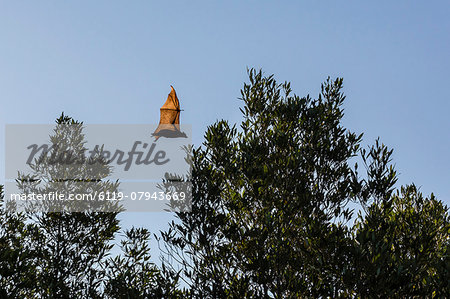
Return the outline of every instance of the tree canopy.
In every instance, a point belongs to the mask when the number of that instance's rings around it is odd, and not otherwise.
[[[444,297],[450,293],[449,250],[450,219],[447,206],[432,195],[424,197],[415,185],[396,186],[397,174],[391,160],[393,150],[377,140],[370,146],[363,145],[363,137],[342,125],[344,97],[342,78],[325,80],[317,99],[294,95],[288,82],[277,83],[273,76],[265,76],[261,71],[249,70],[249,80],[241,91],[243,121],[238,126],[221,119],[207,128],[202,145],[193,149],[190,158],[192,165],[190,176],[184,178],[192,183],[192,209],[178,211],[168,230],[155,234],[162,250],[162,266],[157,266],[150,260],[149,245],[150,232],[143,228],[122,229],[121,255],[110,256],[113,240],[118,238],[120,226],[115,213],[49,213],[34,218],[28,214],[0,211],[0,297],[70,298],[274,298],[327,297],[357,298],[376,297]],[[82,146],[81,130],[68,141],[73,146]],[[118,186],[101,179],[96,184],[112,190]],[[73,119],[62,116],[57,123],[77,123]],[[41,178],[46,169],[39,169],[34,175]],[[103,173],[106,179],[108,172],[106,168]]]
[[[266,76],[252,69],[249,73],[250,82],[241,91],[243,121],[239,128],[222,119],[207,128],[204,145],[194,150],[192,175],[193,189],[192,213],[177,213],[180,221],[172,223],[168,232],[161,233],[168,256],[179,262],[191,296],[213,298],[232,297],[279,298],[318,297],[429,296],[446,294],[448,290],[448,209],[433,197],[424,199],[413,185],[402,187],[400,194],[395,188],[397,174],[391,162],[392,151],[378,141],[366,149],[362,147],[362,134],[356,134],[342,126],[344,96],[342,92],[343,79],[328,80],[323,84],[318,98],[300,97],[292,93],[289,83],[278,84],[273,76]],[[354,225],[350,224],[353,217],[352,203],[360,206],[362,211]],[[364,167],[364,174],[358,172],[358,160]]]

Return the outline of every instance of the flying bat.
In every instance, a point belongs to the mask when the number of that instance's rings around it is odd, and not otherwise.
[[[179,101],[172,85],[171,90],[165,103],[160,109],[160,121],[158,126],[152,136],[155,136],[155,141],[161,137],[172,138],[187,137],[185,133],[180,131],[180,113],[181,111]]]

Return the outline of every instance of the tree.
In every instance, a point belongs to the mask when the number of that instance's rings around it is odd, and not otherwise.
[[[424,198],[414,185],[403,187],[388,201],[371,205],[364,217],[360,214],[354,227],[355,257],[355,288],[361,296],[368,297],[374,294],[383,297],[397,298],[414,297],[431,297],[444,298],[450,293],[450,266],[449,245],[450,219],[447,208],[432,195],[428,198]]]
[[[40,237],[39,232],[34,225],[26,223],[24,213],[12,213],[4,209],[3,196],[3,186],[0,184],[0,203],[1,201],[0,211],[0,297],[5,298],[9,297],[13,298],[26,297],[31,297],[36,286],[35,273],[37,266],[37,260],[36,249],[33,245],[33,241]]]
[[[107,256],[113,246],[111,242],[119,228],[117,217],[118,211],[100,212],[89,210],[91,206],[87,206],[85,211],[72,212],[64,210],[64,206],[53,205],[48,208],[61,208],[61,212],[57,210],[43,211],[36,210],[26,211],[27,219],[33,223],[40,233],[33,243],[37,253],[37,260],[35,272],[36,284],[35,294],[42,297],[61,298],[94,298],[101,297],[101,292],[106,276],[103,267]],[[86,150],[82,124],[63,114],[57,119],[54,133],[50,138],[53,145],[47,155],[43,154],[30,165],[33,172],[29,174],[21,174],[18,179],[18,186],[23,193],[48,194],[55,192],[64,193],[67,199],[69,194],[92,193],[97,190],[115,192],[118,187],[118,183],[104,180],[111,172],[110,165],[98,163],[87,163],[83,164],[71,163],[54,163],[50,161],[56,157],[76,158],[84,154]],[[89,159],[101,161],[101,151]]]
[[[342,79],[328,80],[324,83],[318,99],[293,95],[289,83],[278,84],[272,76],[264,77],[261,71],[249,70],[250,84],[245,84],[241,92],[244,106],[241,110],[244,118],[239,130],[223,119],[208,127],[203,145],[193,150],[192,185],[192,212],[177,212],[178,221],[171,222],[170,229],[160,235],[166,250],[166,264],[181,272],[191,296],[204,298],[243,297],[266,298],[330,297],[377,296],[383,294],[375,290],[365,291],[364,286],[370,281],[368,277],[356,274],[376,265],[361,265],[359,260],[366,244],[357,242],[361,229],[352,235],[352,227],[346,224],[352,219],[352,211],[347,204],[354,202],[369,210],[367,217],[371,217],[372,206],[384,207],[397,198],[392,196],[397,178],[391,162],[392,151],[378,141],[367,151],[361,148],[362,137],[342,127],[343,108]],[[367,173],[360,178],[358,171],[356,159],[362,160]],[[443,230],[439,238],[448,239],[448,231]],[[445,277],[437,276],[433,280],[442,282]],[[447,215],[445,209],[437,218]],[[418,213],[416,217],[428,217],[422,213]]]
[[[112,243],[120,229],[117,217],[120,208],[113,203],[92,201],[77,203],[70,202],[62,204],[43,201],[37,204],[28,204],[23,207],[25,211],[6,209],[3,204],[3,186],[0,186],[1,205],[0,214],[0,298],[147,298],[152,297],[179,298],[183,293],[176,289],[178,280],[176,274],[157,267],[150,259],[148,244],[150,233],[144,229],[125,230],[125,238],[122,242],[122,254],[111,257]],[[118,182],[111,182],[106,179],[111,172],[111,167],[104,161],[101,150],[93,153],[85,163],[71,163],[83,157],[86,151],[82,123],[62,114],[57,120],[53,135],[49,137],[53,145],[48,152],[35,159],[31,165],[32,173],[19,175],[17,181],[19,189],[24,193],[47,194],[58,192],[67,198],[69,194],[93,194],[101,192],[117,192]]]
[[[150,233],[147,229],[139,228],[133,228],[125,232],[125,239],[121,241],[121,247],[123,254],[110,259],[108,263],[108,279],[106,287],[106,295],[111,298],[182,298],[183,292],[177,289],[178,279],[177,275],[165,270],[164,266],[160,271],[150,259],[150,249],[148,245]]]
[[[243,119],[239,129],[222,120],[208,127],[203,146],[196,148],[187,159],[193,163],[188,177],[168,173],[161,188],[173,188],[172,181],[186,181],[181,186],[192,191],[192,211],[174,202],[177,218],[158,239],[165,252],[160,268],[151,261],[148,245],[150,234],[146,229],[134,228],[124,232],[121,256],[108,257],[119,228],[116,212],[105,213],[90,211],[71,213],[65,211],[36,214],[25,212],[13,214],[4,209],[0,209],[0,297],[77,298],[220,298],[379,297],[445,297],[450,291],[449,262],[450,224],[447,206],[433,196],[425,197],[412,185],[396,189],[397,174],[391,163],[392,151],[378,140],[366,149],[361,148],[362,136],[345,129],[342,124],[344,96],[342,92],[342,79],[326,80],[317,99],[293,95],[289,83],[278,84],[273,77],[251,70],[249,74],[250,82],[242,89]],[[75,180],[66,180],[64,174],[78,174],[70,169],[35,162],[32,174],[19,176],[19,186],[25,191],[49,192],[64,186],[66,192],[117,190],[117,183],[106,181],[110,168],[101,164],[95,171],[88,166],[77,169],[87,181],[81,190]],[[53,140],[61,145],[53,149],[69,153],[81,153],[85,147],[81,124],[64,115],[58,119]],[[360,211],[355,221],[350,203],[359,204]],[[363,176],[358,173],[358,162],[364,166]],[[185,288],[180,288],[179,281],[184,281]],[[3,199],[3,189],[0,185],[0,195]]]

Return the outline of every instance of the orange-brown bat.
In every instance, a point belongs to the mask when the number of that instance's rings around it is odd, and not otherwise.
[[[182,137],[187,137],[186,134],[180,131],[180,104],[173,86],[171,86],[171,90],[165,103],[160,109],[160,121],[158,126],[152,136],[155,136],[155,141],[159,139],[159,137],[175,138]]]

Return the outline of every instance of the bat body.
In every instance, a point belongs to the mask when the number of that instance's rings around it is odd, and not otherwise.
[[[181,111],[179,101],[175,91],[171,85],[171,90],[165,103],[160,109],[160,121],[158,127],[152,135],[155,136],[155,141],[159,139],[159,137],[174,138],[183,137],[187,137],[186,134],[180,131],[180,113]]]

